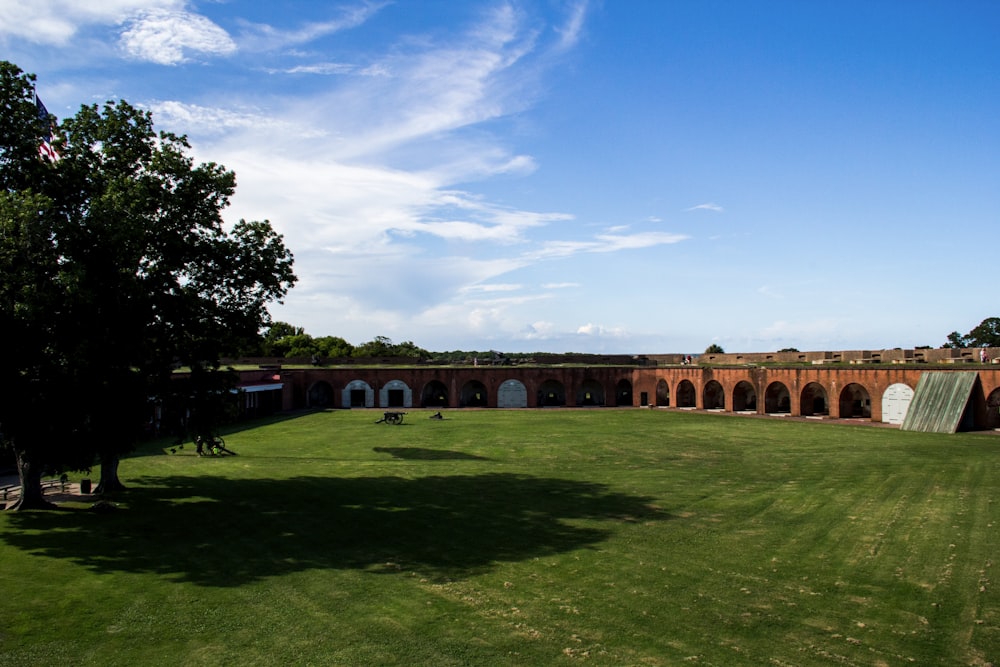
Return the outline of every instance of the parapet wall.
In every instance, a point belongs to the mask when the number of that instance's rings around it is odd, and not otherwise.
[[[886,350],[865,350],[784,352],[701,354],[692,359],[696,363],[724,365],[759,364],[800,364],[805,363],[818,364],[839,363],[854,364],[887,363],[895,364],[906,363],[948,364],[959,363],[980,363],[981,348],[973,348],[901,349],[897,348]],[[679,355],[668,355],[646,355],[651,360],[660,365],[680,364]],[[991,363],[1000,363],[1000,348],[984,348]]]

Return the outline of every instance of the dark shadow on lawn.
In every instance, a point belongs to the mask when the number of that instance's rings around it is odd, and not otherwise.
[[[478,460],[482,461],[489,460],[488,458],[456,451],[438,450],[428,448],[408,447],[374,447],[372,450],[378,453],[386,453],[397,459],[416,460]]]
[[[459,578],[487,570],[496,562],[520,560],[589,547],[606,539],[611,528],[574,524],[566,520],[627,522],[667,520],[671,516],[652,505],[650,498],[613,492],[601,484],[509,474],[411,478],[391,477],[343,478],[302,477],[282,480],[236,480],[201,477],[145,478],[123,498],[129,506],[101,514],[80,510],[20,513],[7,517],[11,529],[0,534],[0,538],[9,545],[40,556],[70,559],[94,571],[151,573],[208,586],[233,586],[259,579],[310,569],[352,568],[378,572],[416,572],[435,579]]]
[[[124,455],[122,459],[152,456],[159,456],[170,450],[176,451],[188,448],[194,449],[193,439],[187,435],[183,437],[174,434],[164,433],[154,436],[144,437],[138,442],[135,450]],[[270,415],[248,419],[226,425],[219,429],[219,434],[226,438],[233,434],[248,430],[292,420],[328,410],[305,409],[301,410],[277,413]]]

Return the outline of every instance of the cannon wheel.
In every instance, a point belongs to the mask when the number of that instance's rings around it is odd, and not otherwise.
[[[400,425],[403,421],[403,417],[405,413],[385,412],[383,418],[379,420],[375,423],[383,423],[395,425]]]

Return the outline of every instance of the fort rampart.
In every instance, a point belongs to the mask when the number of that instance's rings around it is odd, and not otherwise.
[[[312,408],[458,408],[623,407],[655,407],[825,419],[851,419],[898,424],[923,372],[976,372],[978,380],[970,402],[970,424],[982,429],[1000,427],[1000,366],[960,355],[928,363],[904,357],[899,361],[860,356],[853,363],[848,353],[819,353],[826,356],[794,362],[751,363],[746,360],[750,355],[704,355],[696,363],[664,365],[660,358],[647,365],[494,366],[346,366],[299,368],[268,367],[240,372],[247,412]],[[734,363],[737,356],[742,357],[743,363]]]

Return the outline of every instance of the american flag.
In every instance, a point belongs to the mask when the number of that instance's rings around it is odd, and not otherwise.
[[[43,128],[43,132],[39,149],[39,154],[44,158],[54,161],[59,158],[58,154],[52,146],[52,125],[49,112],[36,93],[35,98],[39,122]]]

